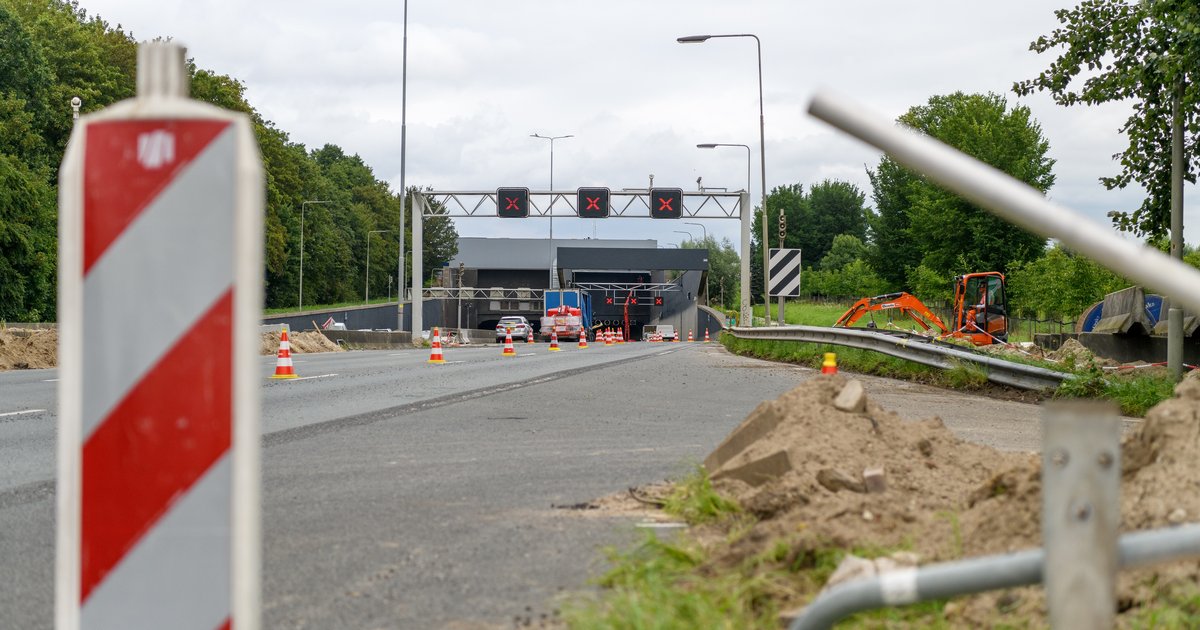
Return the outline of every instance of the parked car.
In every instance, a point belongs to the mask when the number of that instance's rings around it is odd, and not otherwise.
[[[505,341],[506,334],[511,334],[514,341],[518,339],[525,341],[532,338],[533,332],[532,326],[524,316],[506,316],[501,318],[496,327],[496,333],[497,343],[501,343]]]

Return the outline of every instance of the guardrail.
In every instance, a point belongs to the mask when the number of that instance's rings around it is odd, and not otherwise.
[[[830,344],[871,350],[941,369],[951,369],[967,362],[983,368],[990,382],[1031,390],[1054,389],[1065,379],[1074,378],[1074,375],[1029,365],[1007,361],[993,356],[975,353],[969,350],[937,345],[925,338],[908,336],[900,337],[882,332],[859,329],[804,326],[784,326],[780,327],[735,327],[729,330],[736,338]]]

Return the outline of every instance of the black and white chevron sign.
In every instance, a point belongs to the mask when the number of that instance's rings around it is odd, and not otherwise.
[[[798,297],[800,293],[801,271],[801,249],[788,249],[770,248],[769,253],[769,295],[779,297]]]

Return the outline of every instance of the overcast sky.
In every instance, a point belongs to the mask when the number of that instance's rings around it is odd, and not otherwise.
[[[1097,178],[1118,173],[1111,156],[1127,144],[1118,131],[1129,106],[1058,107],[1044,93],[1019,100],[1011,91],[1012,82],[1033,77],[1053,60],[1027,50],[1030,41],[1058,26],[1052,11],[1074,1],[1012,0],[1001,2],[858,0],[844,2],[672,0],[538,1],[526,0],[412,0],[408,10],[407,184],[446,190],[491,190],[501,186],[549,187],[549,142],[528,135],[575,135],[555,142],[554,184],[561,191],[583,186],[639,187],[654,173],[656,185],[695,190],[698,176],[706,187],[744,188],[747,156],[743,148],[696,149],[706,141],[753,146],[752,200],[759,204],[757,68],[754,39],[714,39],[702,44],[677,44],[678,35],[752,32],[761,38],[768,187],[836,178],[854,183],[871,199],[865,169],[876,165],[881,154],[804,114],[814,89],[830,87],[893,119],[936,93],[993,91],[1030,108],[1049,141],[1057,179],[1049,197],[1108,226],[1107,210],[1131,210],[1140,203],[1141,190],[1107,192]],[[389,2],[81,0],[82,8],[130,31],[139,41],[167,35],[183,43],[199,66],[243,80],[250,104],[309,149],[332,142],[361,157],[398,191],[400,178],[403,0]],[[562,218],[554,223],[555,237],[644,237],[675,244],[701,228],[647,219],[612,219],[596,222]],[[462,236],[545,237],[547,220],[460,219],[457,223]],[[1188,185],[1185,224],[1189,243],[1200,239],[1200,205]],[[707,232],[738,241],[735,220],[705,220]]]

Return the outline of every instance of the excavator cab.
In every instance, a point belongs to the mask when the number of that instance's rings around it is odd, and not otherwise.
[[[1008,324],[1006,290],[1006,281],[1004,275],[998,272],[982,272],[960,276],[955,279],[954,327],[950,334],[954,337],[970,339],[975,345],[985,345],[1007,342]]]

